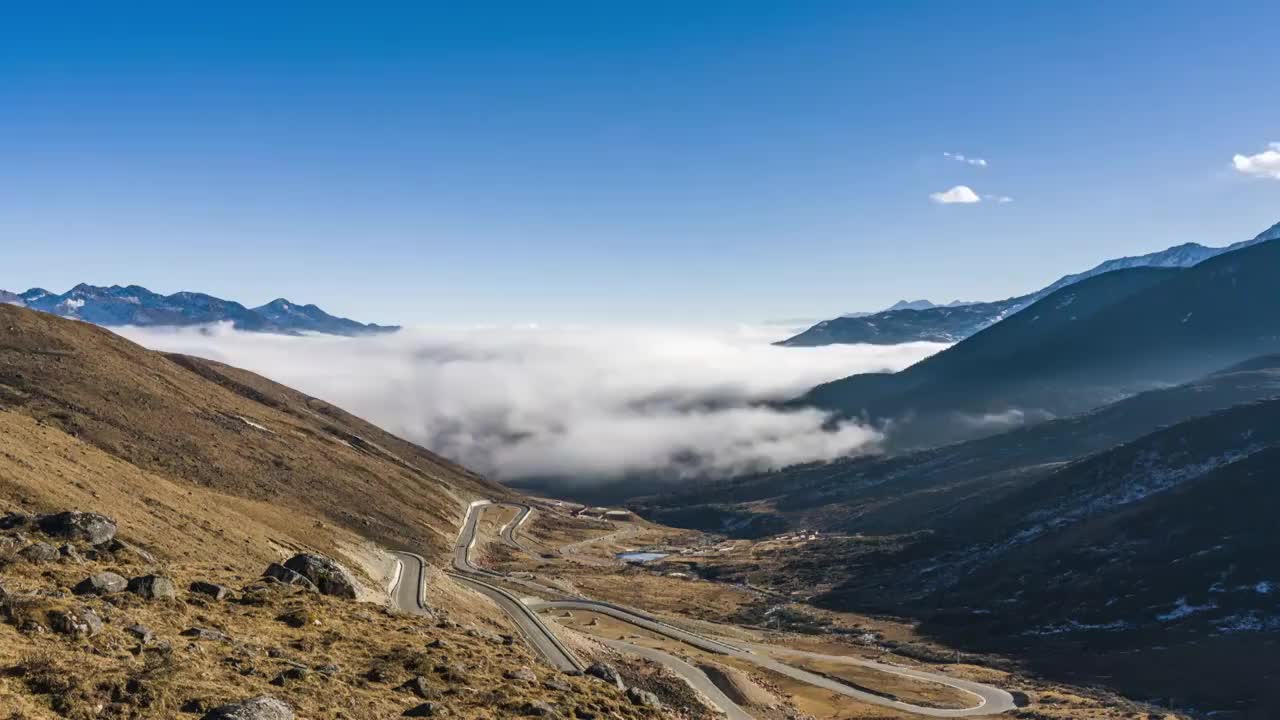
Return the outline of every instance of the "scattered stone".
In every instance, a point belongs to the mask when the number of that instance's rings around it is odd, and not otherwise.
[[[443,649],[447,647],[446,643],[441,639],[437,638],[432,641],[426,645],[427,648],[432,649]]]
[[[440,665],[436,667],[436,670],[446,682],[455,683],[465,683],[469,677],[465,667],[458,663],[453,663],[446,665]]]
[[[78,563],[83,563],[85,560],[76,547],[70,544],[64,544],[58,548],[59,553],[62,558],[70,562]]]
[[[318,589],[314,583],[306,577],[299,573],[291,569],[276,563],[271,563],[264,573],[264,577],[272,578],[288,585],[299,586],[316,593]]]
[[[73,592],[78,595],[104,595],[122,592],[129,586],[129,582],[123,577],[113,572],[101,572],[84,579],[73,588]]]
[[[154,639],[154,632],[148,627],[141,624],[136,624],[126,628],[126,631],[137,638],[143,644],[148,644]]]
[[[575,707],[574,716],[578,720],[596,720],[597,714],[584,707]]]
[[[537,677],[535,673],[527,667],[523,667],[508,671],[503,675],[507,679],[525,683],[533,684],[537,683]]]
[[[294,628],[302,628],[307,626],[320,624],[319,620],[313,612],[307,608],[298,608],[282,614],[276,619]]]
[[[286,561],[284,567],[306,577],[322,594],[352,599],[357,598],[356,585],[349,572],[337,562],[324,556],[315,554],[298,554]]]
[[[36,519],[37,526],[47,535],[75,540],[83,540],[92,545],[101,545],[110,541],[115,537],[117,530],[116,522],[107,516],[91,512],[69,511],[41,516]]]
[[[51,562],[58,559],[59,555],[58,551],[54,546],[44,542],[36,542],[26,547],[18,553],[21,558],[31,563],[40,563]]]
[[[0,517],[0,530],[8,530],[29,527],[34,521],[33,516],[20,512],[10,512]]]
[[[627,689],[626,694],[629,700],[635,705],[650,708],[660,708],[662,704],[658,697],[654,693],[634,687]]]
[[[425,700],[435,700],[439,699],[441,695],[440,691],[430,686],[427,680],[424,676],[418,675],[405,683],[401,688],[409,690],[419,697]]]
[[[49,613],[50,625],[54,631],[76,637],[94,636],[103,629],[103,624],[101,620],[93,610],[86,608],[78,608],[67,610],[57,610]]]
[[[436,717],[436,712],[434,704],[430,702],[426,702],[404,712],[403,717]]]
[[[270,683],[281,687],[290,681],[299,681],[307,679],[310,675],[310,671],[304,667],[298,667],[294,666],[287,669],[279,673]]]
[[[176,587],[173,581],[168,577],[156,575],[146,575],[131,579],[128,583],[128,590],[148,600],[172,600],[176,598]]]
[[[189,586],[189,590],[193,593],[207,596],[215,600],[224,600],[230,591],[227,587],[203,581],[195,581]]]
[[[115,538],[105,545],[105,549],[114,554],[129,554],[133,555],[144,562],[153,565],[157,563],[156,558],[149,552],[137,546]]]
[[[230,641],[231,638],[226,634],[215,629],[197,627],[193,627],[182,631],[179,635],[203,640],[226,641]]]
[[[515,644],[515,639],[513,635],[508,634],[504,634],[500,636],[501,642],[504,646],[511,646]]]
[[[337,675],[340,671],[340,666],[330,663],[321,665],[316,668],[316,672],[317,672],[323,675],[331,677]]]
[[[572,686],[568,683],[559,677],[552,676],[544,680],[542,684],[545,689],[562,692],[567,692],[572,690]]]
[[[45,627],[35,620],[29,619],[25,619],[19,626],[19,631],[24,634],[31,635],[45,634],[48,631]]]
[[[554,709],[551,705],[544,701],[538,700],[534,700],[524,703],[520,708],[521,714],[525,716],[538,717],[554,717],[556,714]]]
[[[280,700],[270,696],[262,696],[236,703],[232,703],[218,707],[205,714],[201,720],[294,720],[295,716],[290,706]]]
[[[625,685],[618,671],[611,665],[601,662],[594,662],[584,671],[588,675],[614,685],[620,690],[625,689]]]

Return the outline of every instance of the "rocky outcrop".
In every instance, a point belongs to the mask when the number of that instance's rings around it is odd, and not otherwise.
[[[104,595],[122,592],[128,587],[129,583],[124,577],[112,572],[102,572],[90,576],[84,579],[73,588],[73,592],[78,595]]]
[[[293,711],[288,704],[276,698],[269,696],[261,696],[247,700],[218,707],[205,714],[201,720],[294,720],[295,716]]]
[[[74,608],[76,609],[56,610],[49,613],[50,626],[56,632],[77,637],[93,636],[102,630],[103,624],[101,620],[93,610],[86,608]]]
[[[264,577],[271,578],[285,584],[290,585],[299,586],[313,592],[319,591],[314,583],[306,577],[295,571],[277,563],[271,563],[264,572]]]
[[[149,600],[172,600],[176,598],[176,586],[170,578],[158,575],[146,575],[131,579],[128,583],[128,590],[133,593]]]
[[[91,512],[68,511],[40,516],[35,520],[39,529],[49,536],[84,541],[92,545],[101,545],[109,542],[115,537],[117,530],[117,523],[107,516]]]
[[[660,708],[662,704],[658,697],[654,693],[634,687],[627,689],[626,694],[629,700],[635,705],[650,708]]]
[[[54,546],[44,542],[36,542],[26,547],[17,554],[27,562],[38,563],[53,562],[60,557],[58,550]]]
[[[215,600],[224,600],[230,591],[224,586],[203,581],[197,581],[192,583],[189,587],[190,592],[200,595],[206,596]]]
[[[626,687],[618,671],[611,665],[601,662],[594,662],[586,669],[585,674],[614,685],[620,690]]]
[[[284,563],[284,567],[301,575],[313,583],[322,594],[351,599],[357,598],[356,585],[349,572],[337,562],[324,556],[315,554],[297,554]]]

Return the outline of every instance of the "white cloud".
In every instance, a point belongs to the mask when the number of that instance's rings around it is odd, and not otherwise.
[[[1236,170],[1244,174],[1275,179],[1280,179],[1280,142],[1271,142],[1265,151],[1252,155],[1247,155],[1236,154],[1233,158],[1233,165]]]
[[[972,157],[956,153],[944,152],[943,156],[949,159],[975,166],[982,167],[988,167],[988,161],[982,158]]]
[[[890,346],[773,347],[778,332],[746,327],[717,332],[652,328],[414,328],[393,335],[354,339],[325,336],[293,337],[245,333],[219,326],[197,329],[117,329],[123,335],[152,348],[193,354],[240,366],[329,401],[394,432],[500,479],[555,475],[615,479],[629,472],[658,472],[670,477],[744,472],[876,450],[878,431],[850,420],[826,426],[831,416],[816,410],[781,410],[770,403],[794,396],[819,383],[859,372],[901,369],[946,346],[924,343]]]
[[[1013,198],[1009,196],[988,194],[983,196],[983,199],[1001,204],[1013,202]]]
[[[969,204],[981,202],[981,198],[970,187],[963,185],[958,185],[942,192],[931,193],[930,198],[933,202],[941,204]]]

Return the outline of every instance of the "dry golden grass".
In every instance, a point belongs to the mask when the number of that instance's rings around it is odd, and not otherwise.
[[[467,502],[478,497],[503,497],[509,492],[426,450],[395,437],[331,405],[249,373],[214,362],[150,352],[102,328],[7,305],[0,305],[0,407],[57,429],[139,469],[178,482],[303,513],[392,546],[415,550],[429,557],[441,557],[447,552]]]

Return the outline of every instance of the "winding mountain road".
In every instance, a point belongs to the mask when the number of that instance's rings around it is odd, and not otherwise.
[[[470,505],[455,544],[450,575],[455,580],[490,597],[508,614],[531,645],[557,669],[580,672],[584,666],[544,623],[536,611],[551,609],[574,609],[602,614],[709,653],[739,658],[776,673],[868,703],[932,717],[963,717],[1000,714],[1016,707],[1011,693],[992,686],[854,657],[826,655],[757,644],[735,645],[684,629],[634,609],[583,597],[569,596],[559,590],[478,567],[471,562],[470,553],[477,540],[477,521],[486,506],[516,507],[519,514],[498,531],[502,542],[521,549],[515,532],[529,518],[533,508],[522,504],[478,501]],[[861,690],[841,681],[778,661],[772,655],[810,658],[872,668],[879,671],[944,685],[973,696],[975,705],[961,709],[944,709],[919,706]],[[752,716],[730,699],[698,668],[665,652],[616,640],[602,640],[606,644],[653,660],[672,670],[727,714],[730,720],[751,720]],[[393,594],[399,606],[410,609],[421,608],[422,558],[402,552],[403,575]],[[557,599],[527,602],[498,585],[498,581],[516,583]]]

